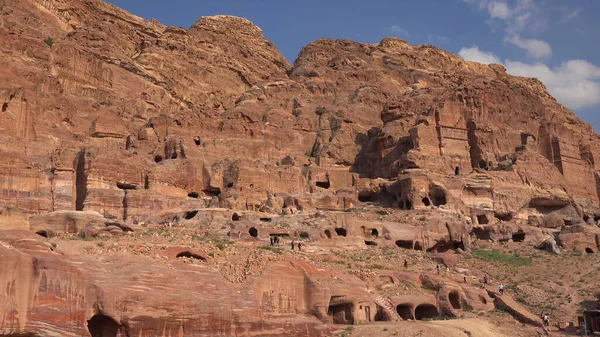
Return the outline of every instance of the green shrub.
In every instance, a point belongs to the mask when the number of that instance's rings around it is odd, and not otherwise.
[[[526,266],[531,265],[532,261],[531,257],[521,257],[513,256],[502,253],[495,250],[483,250],[477,249],[472,251],[472,257],[488,262],[495,262],[513,266]]]

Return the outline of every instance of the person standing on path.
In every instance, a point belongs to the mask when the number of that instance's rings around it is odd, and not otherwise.
[[[291,245],[291,249],[292,251],[295,250],[295,240],[292,240]]]
[[[302,247],[302,243],[300,241],[298,244],[298,251],[301,251]]]
[[[484,286],[487,286],[488,284],[489,279],[487,274],[485,274],[483,280]]]
[[[437,273],[440,274],[441,270],[441,265],[438,263],[436,267],[437,269]]]
[[[404,261],[404,268],[407,268],[408,267],[408,263],[406,259]]]
[[[503,295],[504,287],[502,283],[499,285],[499,291],[500,295]]]

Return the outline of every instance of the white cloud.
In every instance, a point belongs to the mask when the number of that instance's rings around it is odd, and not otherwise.
[[[501,60],[495,55],[493,53],[481,51],[477,46],[473,46],[470,48],[462,48],[458,54],[464,59],[468,61],[479,62],[479,63],[488,64],[495,63],[502,64]]]
[[[488,11],[491,17],[493,18],[504,19],[502,20],[508,19],[511,15],[511,11],[507,3],[505,2],[501,2],[495,1],[488,4]]]
[[[530,57],[537,58],[547,57],[552,54],[552,50],[550,46],[547,42],[537,39],[520,38],[525,33],[533,34],[540,32],[546,27],[547,17],[546,11],[539,7],[535,0],[518,0],[510,2],[503,0],[463,0],[463,2],[477,7],[481,10],[486,10],[490,18],[488,22],[493,28],[499,25],[505,28],[505,41],[525,50]]]
[[[514,75],[530,77],[536,77],[546,85],[549,91],[557,100],[571,109],[576,110],[596,105],[600,103],[600,68],[584,60],[571,60],[561,64],[559,67],[551,68],[541,63],[533,64],[526,64],[519,62],[515,62],[507,61],[505,65],[508,72]]]
[[[506,68],[508,73],[516,76],[533,77],[538,79],[544,83],[550,93],[561,103],[573,110],[577,110],[600,104],[600,67],[594,65],[584,60],[569,60],[556,67],[551,68],[542,63],[527,64],[525,63],[506,60],[503,64]],[[462,48],[458,54],[466,60],[478,62],[487,64],[492,63],[502,63],[498,57],[492,53],[482,51],[476,46],[469,48]]]
[[[507,42],[523,49],[527,52],[528,55],[534,58],[542,58],[550,56],[552,53],[552,49],[550,45],[546,42],[541,40],[533,39],[523,39],[517,35],[516,36],[508,37],[504,40]]]
[[[581,12],[581,9],[579,8],[576,9],[570,12],[563,17],[561,21],[564,22],[569,22],[578,17]]]
[[[390,27],[390,31],[395,34],[402,36],[408,36],[410,35],[408,31],[399,25],[393,25]]]

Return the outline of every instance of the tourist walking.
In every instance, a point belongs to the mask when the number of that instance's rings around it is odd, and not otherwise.
[[[437,269],[437,273],[440,274],[441,270],[441,266],[438,262],[436,267]]]
[[[297,246],[298,246],[298,251],[301,251],[302,247],[302,243],[300,241]]]
[[[504,287],[502,283],[499,285],[499,291],[500,295],[503,295]]]
[[[292,251],[295,250],[295,240],[292,240],[291,245],[291,249]]]

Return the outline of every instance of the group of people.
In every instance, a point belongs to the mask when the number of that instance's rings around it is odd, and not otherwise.
[[[295,250],[297,246],[298,251],[302,251],[302,242],[295,243],[297,242],[294,240],[292,240],[291,243],[291,250]],[[274,236],[270,237],[270,245],[272,246],[279,245],[280,243],[280,237],[278,236]]]
[[[291,250],[295,250],[295,245],[296,247],[297,245],[298,251],[300,251],[302,250],[302,243],[300,242],[296,243],[298,244],[296,245],[295,240],[292,240],[291,245]]]
[[[272,246],[281,244],[280,243],[280,238],[277,236],[271,236],[270,239],[270,245]]]

